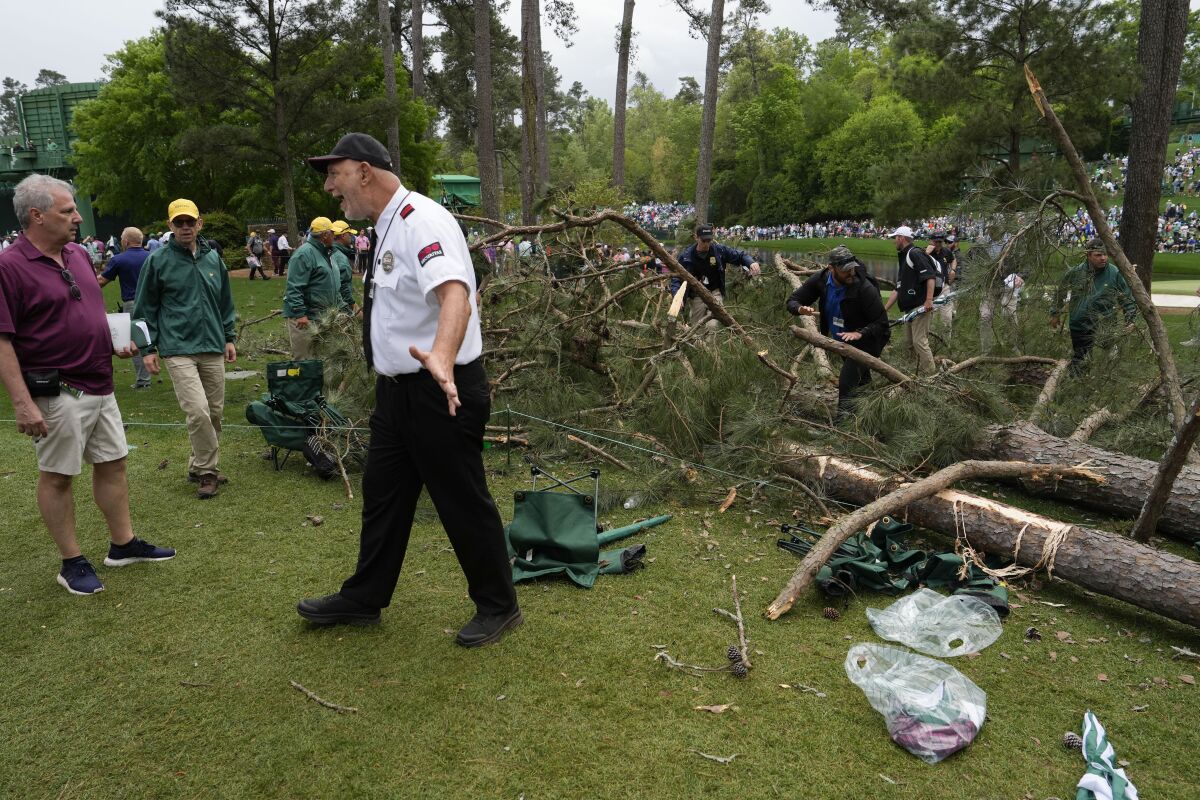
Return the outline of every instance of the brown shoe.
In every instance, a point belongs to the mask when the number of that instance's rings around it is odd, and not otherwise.
[[[217,476],[210,474],[206,474],[199,477],[199,487],[197,491],[197,496],[201,499],[211,499],[217,495],[219,486]]]

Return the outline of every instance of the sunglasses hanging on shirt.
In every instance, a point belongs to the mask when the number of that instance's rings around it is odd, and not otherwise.
[[[82,300],[82,295],[81,290],[69,269],[64,267],[60,269],[60,274],[64,280],[69,286],[70,296],[75,300]]]

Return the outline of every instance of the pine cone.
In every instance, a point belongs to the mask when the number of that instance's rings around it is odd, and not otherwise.
[[[1063,736],[1063,744],[1065,748],[1072,749],[1081,750],[1083,745],[1083,740],[1079,735],[1073,732],[1066,732]]]
[[[745,664],[745,663],[739,660],[739,661],[733,664],[731,670],[733,675],[740,679],[745,679],[748,675],[748,669]]]
[[[726,654],[729,661],[736,663],[742,661],[742,653],[736,645],[731,645],[726,649]]]
[[[841,613],[835,608],[831,607],[827,607],[823,609],[822,615],[827,619],[833,621],[840,619]]]

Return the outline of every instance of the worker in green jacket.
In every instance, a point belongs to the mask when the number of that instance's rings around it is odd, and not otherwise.
[[[340,280],[340,295],[342,308],[351,313],[356,313],[358,309],[353,291],[352,266],[355,256],[355,241],[358,231],[351,228],[348,223],[343,220],[336,220],[332,226],[334,240],[332,260],[339,274]]]
[[[338,309],[341,305],[341,279],[332,261],[334,235],[331,221],[326,217],[318,217],[312,220],[309,234],[304,241],[292,254],[290,258],[282,313],[286,320],[293,358],[306,359],[312,357],[312,322],[328,309]]]
[[[1086,261],[1068,270],[1058,285],[1051,307],[1051,328],[1057,331],[1061,326],[1061,313],[1064,303],[1068,303],[1068,327],[1074,349],[1069,371],[1077,373],[1093,347],[1096,333],[1101,323],[1115,316],[1118,307],[1123,311],[1126,324],[1131,326],[1136,317],[1137,308],[1128,284],[1117,268],[1109,262],[1105,247],[1101,239],[1095,237],[1087,243]]]
[[[168,370],[180,408],[185,412],[192,453],[188,465],[188,479],[199,484],[198,496],[203,499],[214,497],[224,478],[218,470],[220,433],[225,391],[224,362],[235,362],[235,314],[227,268],[218,253],[199,235],[203,225],[197,206],[191,200],[179,199],[169,205],[168,214],[172,236],[168,243],[151,253],[143,265],[135,301],[134,317],[146,320],[151,346],[143,350],[145,367],[154,375],[160,372],[160,357]]]

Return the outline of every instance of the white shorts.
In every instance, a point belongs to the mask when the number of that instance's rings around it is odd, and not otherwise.
[[[78,398],[65,391],[54,397],[34,398],[48,428],[48,435],[34,442],[40,471],[74,476],[81,473],[83,461],[92,464],[114,461],[126,457],[128,449],[120,412],[113,394],[101,396],[85,394]]]

